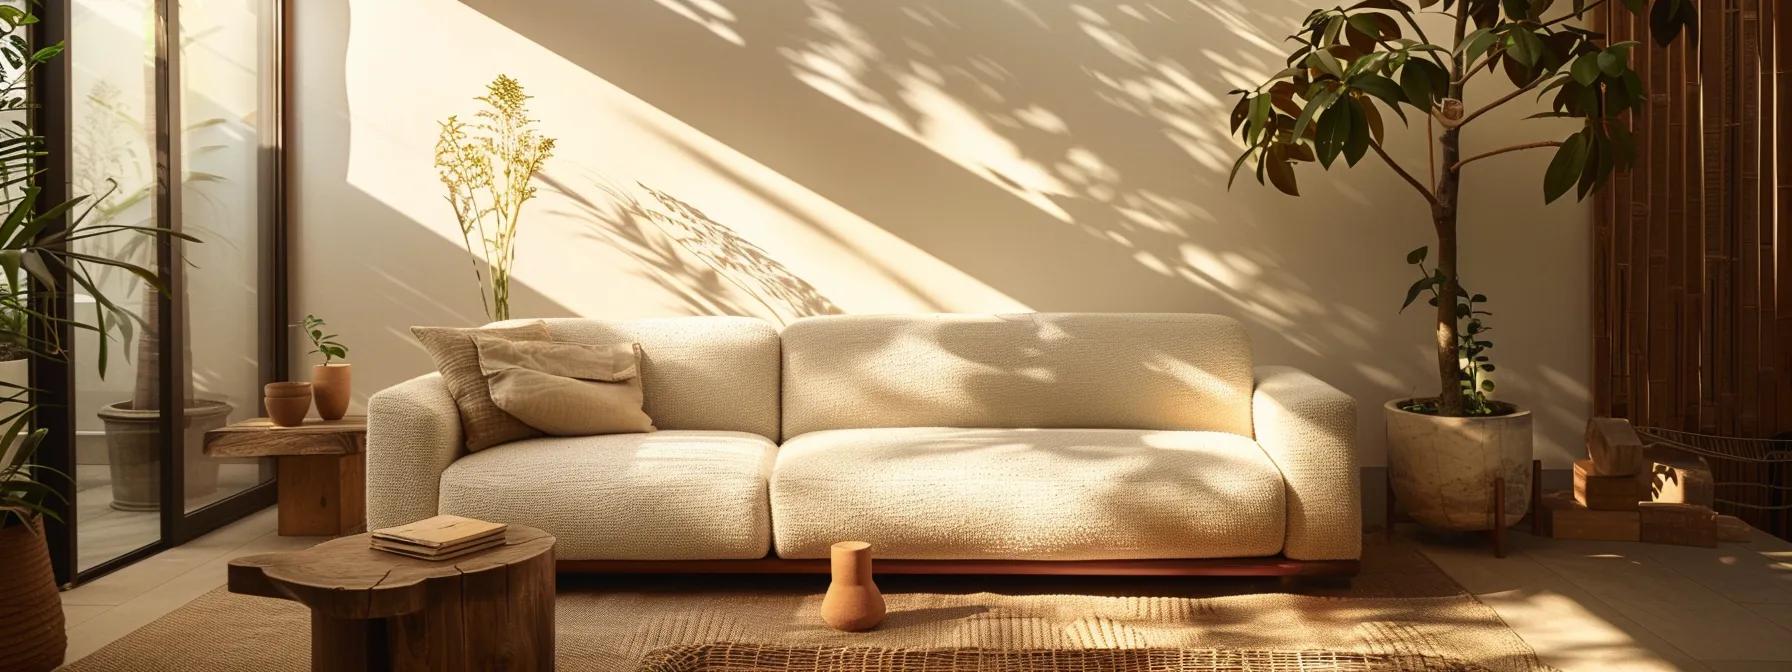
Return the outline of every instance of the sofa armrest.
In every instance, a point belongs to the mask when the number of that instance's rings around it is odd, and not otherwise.
[[[1355,399],[1296,367],[1256,366],[1252,406],[1255,439],[1281,472],[1286,486],[1287,524],[1284,556],[1301,560],[1354,559],[1360,558],[1362,538],[1359,464],[1355,449],[1356,415]]]
[[[391,386],[373,395],[368,404],[368,427],[366,463],[366,514],[368,529],[399,525],[437,515],[441,473],[463,453],[464,441],[459,413],[439,374],[432,373]]]

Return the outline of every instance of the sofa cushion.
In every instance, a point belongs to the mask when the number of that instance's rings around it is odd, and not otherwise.
[[[639,346],[630,342],[606,346],[546,341],[511,341],[475,335],[481,368],[488,382],[492,401],[501,409],[541,432],[555,436],[575,436],[655,431],[651,418],[642,411],[644,397],[638,370]]]
[[[777,447],[764,437],[742,432],[670,430],[651,433],[537,438],[497,446],[457,460],[442,473],[438,512],[537,527],[558,537],[556,556],[561,559],[621,559],[642,560],[763,558],[768,552],[770,525],[766,483]]]
[[[875,557],[914,559],[1078,560],[1239,557],[1274,555],[1282,549],[1285,526],[1284,484],[1278,471],[1254,440],[1229,433],[1149,430],[899,428],[813,432],[795,437],[780,447],[770,486],[776,552],[786,558],[827,558],[829,544],[845,540],[870,541]]]
[[[540,436],[541,432],[518,419],[496,405],[480,366],[477,346],[473,338],[475,334],[511,340],[528,341],[546,341],[549,333],[545,324],[538,320],[513,322],[479,329],[440,327],[411,327],[412,334],[422,343],[441,373],[443,381],[456,403],[467,450],[476,451],[510,441]]]
[[[1251,435],[1252,362],[1246,333],[1236,320],[1216,314],[1002,314],[858,315],[812,317],[793,322],[783,331],[783,435],[787,438],[818,430],[884,427],[1124,428],[1129,429],[1208,430]]]
[[[780,338],[773,326],[757,318],[701,316],[634,320],[603,320],[580,318],[545,318],[552,340],[600,345],[628,342],[640,344],[644,410],[660,430],[706,430],[750,432],[775,440],[779,437]]]

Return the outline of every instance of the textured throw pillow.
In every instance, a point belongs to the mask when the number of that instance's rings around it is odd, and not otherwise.
[[[643,409],[643,392],[638,370],[638,346],[632,343],[604,346],[560,342],[514,341],[475,335],[480,364],[496,406],[539,431],[558,436],[576,436],[656,431]]]
[[[502,410],[493,402],[487,382],[480,367],[478,350],[473,340],[475,334],[511,341],[548,341],[549,333],[545,323],[538,321],[510,327],[476,329],[436,327],[412,327],[411,331],[428,351],[441,374],[445,385],[458,407],[467,450],[476,451],[502,443],[541,436],[540,432]]]

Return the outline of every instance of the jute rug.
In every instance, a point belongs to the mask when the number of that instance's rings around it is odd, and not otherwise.
[[[1362,572],[1350,586],[1289,591],[1276,582],[1200,579],[969,577],[879,577],[891,613],[883,626],[867,634],[838,633],[821,625],[818,614],[826,577],[563,577],[557,602],[557,661],[559,670],[634,670],[668,660],[662,647],[730,642],[808,648],[869,647],[886,650],[990,650],[995,651],[1113,649],[1183,650],[1181,657],[1207,650],[1237,659],[1249,652],[1350,652],[1394,660],[1463,662],[1497,671],[1548,670],[1492,610],[1465,593],[1410,545],[1368,544]],[[72,672],[171,670],[308,670],[308,611],[292,602],[230,594],[220,588],[70,665]],[[1372,667],[1306,667],[1236,666],[1198,669],[1281,670],[1379,669]],[[1029,669],[989,664],[988,670]]]

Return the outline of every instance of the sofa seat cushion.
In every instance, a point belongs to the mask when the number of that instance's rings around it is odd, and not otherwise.
[[[539,438],[499,445],[458,459],[442,473],[438,512],[537,527],[557,537],[556,557],[565,560],[602,559],[655,560],[764,558],[769,550],[770,523],[766,484],[777,448],[763,436],[743,432],[668,430],[651,433]]]
[[[1284,484],[1277,468],[1251,438],[1221,432],[1084,429],[885,428],[819,431],[791,438],[779,449],[770,487],[776,553],[784,558],[822,558],[834,542],[857,539],[872,543],[874,557],[912,559],[1080,560],[1245,557],[1279,554],[1286,533]]]

